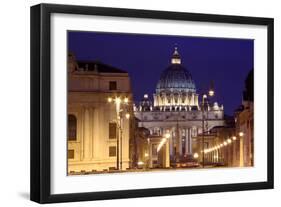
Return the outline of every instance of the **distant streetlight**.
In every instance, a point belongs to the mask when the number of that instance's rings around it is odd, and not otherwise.
[[[196,159],[200,156],[199,155],[198,153],[194,153],[193,157]]]
[[[128,113],[127,112],[125,116],[127,120],[128,119],[130,118],[130,114]]]
[[[111,103],[112,102],[112,98],[110,97],[108,97],[108,102]]]
[[[130,102],[129,101],[129,100],[126,96],[124,99],[125,104],[126,103]]]
[[[212,96],[210,97],[214,96],[214,91],[212,90],[209,91],[209,96]]]
[[[214,88],[214,83],[212,80],[210,85],[209,92],[209,96],[212,96],[210,97],[214,96],[215,93]]]

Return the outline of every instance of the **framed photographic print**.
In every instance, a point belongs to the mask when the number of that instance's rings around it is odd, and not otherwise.
[[[42,203],[111,199],[216,192],[273,188],[273,19],[269,18],[233,16],[95,7],[46,4],[41,4],[31,7],[31,200]]]

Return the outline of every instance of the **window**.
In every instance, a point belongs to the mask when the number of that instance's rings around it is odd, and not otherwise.
[[[116,139],[117,131],[117,124],[115,123],[109,123],[109,139]]]
[[[68,115],[68,140],[71,141],[76,141],[77,139],[77,120],[75,116],[73,115]]]
[[[116,146],[110,146],[109,149],[109,157],[115,157],[116,155]]]
[[[109,90],[117,90],[117,82],[115,81],[109,81]]]
[[[68,150],[68,159],[74,159],[74,150]]]

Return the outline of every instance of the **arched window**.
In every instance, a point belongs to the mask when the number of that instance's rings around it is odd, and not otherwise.
[[[73,115],[68,115],[68,140],[71,141],[76,141],[77,139],[77,120],[75,116]]]

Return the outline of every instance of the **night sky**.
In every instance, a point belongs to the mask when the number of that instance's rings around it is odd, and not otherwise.
[[[128,72],[130,77],[135,101],[138,102],[142,99],[143,94],[147,93],[151,99],[162,71],[169,66],[172,54],[176,45],[181,56],[182,65],[191,73],[197,89],[197,93],[201,94],[207,90],[212,79],[215,87],[215,96],[212,100],[224,105],[225,113],[229,115],[233,115],[233,111],[241,104],[242,98],[242,92],[244,88],[244,81],[249,71],[253,68],[254,40],[242,39],[204,38],[181,36],[154,35],[132,34],[108,33],[84,32],[68,32],[68,50],[74,53],[77,60],[98,60],[102,62],[119,68]]]

